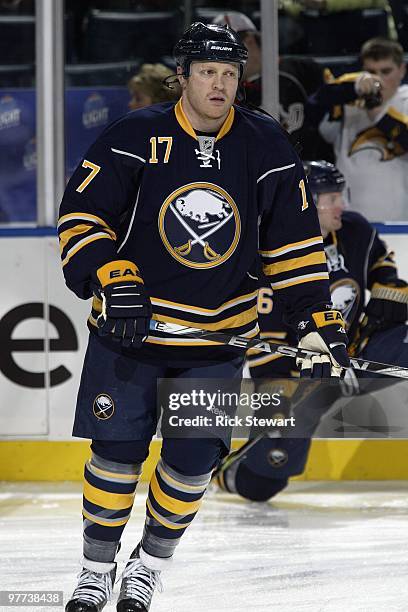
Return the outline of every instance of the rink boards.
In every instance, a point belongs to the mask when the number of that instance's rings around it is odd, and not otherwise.
[[[87,340],[86,320],[90,307],[89,303],[79,300],[66,289],[60,267],[55,230],[51,229],[0,230],[1,285],[3,289],[0,302],[0,480],[78,480],[82,478],[83,463],[89,452],[88,442],[71,441],[71,431],[77,388]],[[313,444],[304,479],[408,479],[408,440],[360,439],[317,440]],[[403,258],[406,241],[405,228],[396,226],[393,233],[385,236],[388,243],[396,252],[401,278],[408,278],[408,257]],[[399,390],[393,397],[393,409],[402,417],[408,405],[408,383],[406,392]],[[146,466],[145,477],[150,473],[152,462],[159,452],[159,442],[154,440],[152,458]]]

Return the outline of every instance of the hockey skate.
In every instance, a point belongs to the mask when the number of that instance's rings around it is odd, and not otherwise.
[[[116,562],[112,570],[104,573],[99,573],[84,567],[78,576],[78,584],[73,593],[71,598],[66,605],[65,612],[100,612],[110,599],[116,574]]]
[[[139,555],[144,552],[140,550],[140,544],[132,553],[124,571],[122,575],[122,580],[119,597],[117,603],[117,612],[148,612],[152,598],[155,589],[162,593],[163,587],[160,578],[160,570],[154,570],[145,566]]]

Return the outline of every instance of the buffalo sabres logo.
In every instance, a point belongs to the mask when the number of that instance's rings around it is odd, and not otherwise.
[[[346,277],[333,283],[330,288],[333,308],[341,312],[346,323],[347,327],[349,327],[353,320],[357,311],[360,300],[360,289],[358,284],[354,279]]]
[[[114,403],[112,399],[109,395],[105,394],[99,394],[95,399],[93,405],[93,412],[96,417],[101,420],[106,420],[112,417],[115,408]]]
[[[159,230],[161,238],[166,248],[173,257],[184,265],[193,268],[205,269],[217,266],[225,262],[236,249],[240,236],[241,223],[238,208],[232,197],[223,189],[217,185],[205,182],[186,184],[177,189],[167,197],[162,206],[159,215]]]
[[[376,161],[389,161],[404,154],[406,152],[397,141],[391,140],[379,129],[375,127],[370,127],[360,132],[351,145],[349,152],[349,157],[364,152],[369,155]]]
[[[288,455],[285,449],[275,448],[270,450],[268,454],[268,460],[272,467],[278,468],[283,466],[287,463],[288,459]]]

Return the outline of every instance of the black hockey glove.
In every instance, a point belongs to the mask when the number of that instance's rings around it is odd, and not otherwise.
[[[350,363],[347,351],[348,338],[345,329],[345,324],[341,312],[334,310],[325,311],[311,313],[298,323],[297,330],[299,339],[298,348],[319,352],[319,356],[308,358],[297,358],[296,362],[301,371],[300,376],[320,379],[334,377],[341,377],[342,369],[350,367]]]
[[[123,347],[140,348],[147,337],[149,332],[149,324],[152,314],[152,310],[150,300],[137,267],[134,263],[126,260],[117,260],[108,263],[97,269],[95,276],[95,293],[102,301],[102,313],[97,317],[98,332],[100,336],[112,334],[114,339],[121,342]]]
[[[369,321],[376,320],[380,328],[401,324],[406,322],[408,317],[408,286],[406,282],[397,278],[396,280],[387,285],[376,283],[372,286],[370,299],[365,309],[365,313]]]

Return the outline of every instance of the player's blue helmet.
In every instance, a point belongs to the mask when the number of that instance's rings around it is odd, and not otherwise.
[[[174,48],[174,55],[177,65],[182,67],[184,76],[188,77],[190,73],[190,66],[192,61],[213,61],[238,63],[240,67],[240,78],[242,77],[243,69],[248,57],[248,52],[245,46],[236,32],[226,25],[225,26],[213,24],[206,25],[200,22],[195,22],[186,30]]]
[[[304,161],[303,164],[309,187],[316,204],[317,202],[318,195],[326,193],[341,192],[344,190],[346,183],[343,174],[332,164],[323,160],[318,160],[316,161]]]

